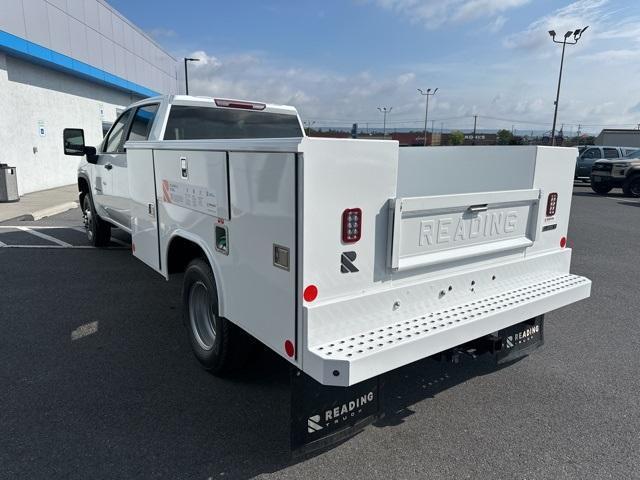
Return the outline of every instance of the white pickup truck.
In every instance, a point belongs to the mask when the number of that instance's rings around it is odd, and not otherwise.
[[[205,368],[215,373],[228,372],[238,365],[252,336],[292,364],[293,398],[292,447],[315,448],[341,438],[380,413],[380,375],[428,356],[488,353],[507,362],[542,344],[544,314],[589,296],[591,281],[569,273],[571,254],[566,241],[576,149],[539,147],[416,147],[400,149],[395,141],[307,138],[294,108],[254,102],[182,96],[149,98],[131,106],[120,116],[98,148],[86,147],[82,130],[68,128],[64,133],[65,153],[87,157],[80,165],[78,183],[88,237],[95,246],[107,244],[112,225],[131,233],[133,255],[167,278],[182,273],[184,318],[195,355]]]

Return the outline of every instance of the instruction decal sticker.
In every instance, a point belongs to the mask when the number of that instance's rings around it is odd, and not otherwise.
[[[216,194],[205,187],[193,185],[188,183],[164,180],[162,180],[162,194],[163,202],[181,206],[193,210],[218,217],[218,210]]]

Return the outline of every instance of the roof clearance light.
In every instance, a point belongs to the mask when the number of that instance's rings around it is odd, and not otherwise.
[[[222,99],[214,99],[216,106],[221,107],[241,109],[250,110],[256,110],[260,111],[265,109],[266,105],[261,103],[249,102],[238,101],[234,100]]]
[[[557,202],[558,194],[554,192],[549,194],[546,209],[546,216],[549,217],[554,216],[556,213]]]
[[[342,215],[342,239],[343,243],[354,243],[361,239],[362,223],[362,210],[358,208],[345,209]]]

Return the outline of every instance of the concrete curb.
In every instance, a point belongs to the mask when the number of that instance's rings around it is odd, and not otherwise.
[[[79,202],[71,201],[38,210],[12,218],[3,221],[3,222],[18,221],[36,221],[41,219],[47,217],[61,213],[79,207]]]

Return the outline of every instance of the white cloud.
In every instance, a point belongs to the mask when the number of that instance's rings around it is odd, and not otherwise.
[[[500,26],[498,28],[494,27],[495,31],[499,30],[507,19],[499,19],[501,14],[507,11],[525,5],[532,0],[359,0],[363,2],[372,2],[382,8],[399,14],[409,19],[413,22],[422,24],[429,29],[436,29],[447,23],[463,23],[485,18],[493,19],[492,24]]]

